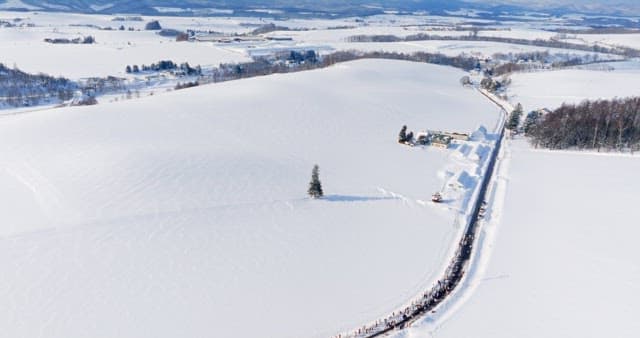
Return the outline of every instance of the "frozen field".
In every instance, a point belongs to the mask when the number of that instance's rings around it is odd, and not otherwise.
[[[581,69],[569,69],[547,72],[519,73],[511,75],[512,83],[508,89],[509,97],[511,102],[521,102],[525,111],[542,108],[554,109],[560,106],[563,102],[576,103],[586,99],[591,99],[635,96],[640,95],[640,62],[636,61],[610,63],[616,69],[612,71]]]
[[[68,14],[48,14],[36,15],[28,13],[29,19],[24,18],[25,23],[37,24],[37,27],[22,27],[0,28],[0,62],[10,66],[15,65],[22,70],[33,73],[43,72],[56,76],[65,76],[73,79],[98,76],[124,76],[126,65],[138,65],[155,63],[161,60],[171,60],[177,63],[188,62],[192,65],[217,65],[221,63],[250,61],[249,57],[244,53],[208,44],[200,44],[175,42],[175,38],[163,37],[152,31],[120,31],[116,28],[122,25],[139,29],[144,27],[145,22],[111,22],[112,17]],[[52,44],[44,42],[44,38],[64,38],[71,39],[90,35],[94,36],[97,43],[88,45],[76,44]],[[20,13],[0,13],[0,19],[7,19],[15,17],[21,17]],[[101,27],[112,27],[116,30],[108,31],[91,27],[70,25],[93,25]]]
[[[470,132],[482,124],[492,131],[499,116],[497,109],[474,90],[462,88],[457,80],[464,74],[452,68],[402,62],[367,60],[343,64],[325,70],[257,78],[199,87],[131,101],[78,108],[66,108],[0,118],[0,187],[0,203],[5,221],[0,234],[0,326],[5,336],[67,338],[94,337],[325,337],[382,317],[426,288],[447,259],[446,254],[458,230],[453,227],[459,201],[453,200],[439,208],[423,202],[458,170],[467,170],[466,181],[473,180],[474,152],[468,145],[456,150],[419,149],[398,145],[395,139],[403,123],[414,130],[437,129]],[[311,168],[317,162],[327,198],[316,202],[305,197]],[[451,188],[462,193],[466,186]]]
[[[640,292],[640,261],[636,252],[638,231],[634,220],[638,217],[635,207],[636,195],[640,185],[633,177],[640,169],[640,157],[564,152],[549,152],[530,149],[521,139],[513,143],[509,159],[508,182],[501,219],[497,227],[497,236],[483,245],[483,256],[490,252],[490,260],[485,272],[473,281],[474,293],[446,321],[421,323],[412,329],[397,336],[407,338],[430,337],[587,337],[635,337],[640,329],[636,316],[640,309],[640,305],[635,300]]]
[[[597,43],[605,45],[618,46],[625,46],[640,49],[640,34],[580,34],[576,36],[581,39],[590,43]]]
[[[577,55],[592,54],[587,52],[491,42],[469,41],[425,41],[386,43],[348,43],[347,38],[356,35],[393,35],[401,37],[420,33],[443,36],[469,36],[469,31],[455,29],[457,25],[476,21],[487,24],[485,20],[452,17],[379,15],[364,19],[350,18],[311,20],[296,19],[280,20],[265,14],[265,18],[251,17],[162,17],[136,16],[140,21],[128,20],[133,16],[87,15],[63,13],[17,12],[0,12],[0,19],[20,27],[0,27],[0,62],[33,73],[41,72],[73,79],[96,76],[125,76],[125,66],[156,63],[161,60],[171,60],[178,63],[188,62],[192,65],[211,67],[222,63],[245,62],[250,60],[251,55],[271,54],[274,50],[295,48],[315,50],[322,53],[338,50],[391,51],[409,53],[420,51],[456,56],[462,53],[472,54],[482,58],[490,57],[495,53],[514,53],[540,51]],[[162,37],[154,31],[144,31],[144,25],[151,20],[158,20],[163,28],[185,31],[212,32],[227,34],[245,34],[265,24],[272,24],[292,30],[277,31],[264,35],[272,37],[291,37],[293,41],[254,41],[245,43],[175,42],[175,37]],[[506,23],[502,25],[489,26],[489,30],[478,32],[479,36],[490,36],[532,39],[549,39],[557,34],[532,28],[523,23]],[[595,43],[594,39],[602,40],[609,44],[620,44],[634,46],[634,35],[593,35],[571,40],[577,43]],[[90,35],[96,37],[96,43],[91,45],[51,44],[43,42],[44,38],[64,38],[71,39]],[[113,21],[115,17],[125,21]],[[125,30],[118,30],[121,24]]]
[[[350,43],[346,42],[326,43],[338,50],[384,51],[390,52],[411,53],[419,52],[440,53],[450,56],[457,56],[462,54],[473,55],[480,58],[487,58],[492,56],[497,53],[502,53],[507,54],[512,53],[543,52],[547,51],[552,54],[565,54],[577,56],[589,55],[593,55],[594,53],[563,49],[520,45],[496,42],[470,41],[456,41],[433,40],[429,41],[418,41],[404,42],[382,43]],[[606,53],[599,55],[607,57]]]

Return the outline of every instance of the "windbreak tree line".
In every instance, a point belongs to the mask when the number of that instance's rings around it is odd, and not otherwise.
[[[531,112],[525,120],[524,125],[525,132],[534,146],[552,149],[585,149],[626,150],[637,151],[640,147],[640,97],[608,100],[584,101],[579,104],[564,104],[556,110],[544,115],[537,112]]]
[[[392,52],[381,52],[339,51],[320,56],[316,52],[306,51],[299,51],[292,53],[288,53],[275,61],[264,57],[256,57],[252,62],[221,64],[203,76],[203,82],[220,82],[279,73],[288,73],[328,67],[332,65],[344,62],[366,59],[380,59],[401,60],[452,66],[465,70],[470,70],[476,67],[478,62],[477,58],[465,55],[449,56],[437,53],[416,52],[411,54]],[[305,62],[296,62],[302,57]]]
[[[640,57],[640,50],[628,47],[620,46],[609,47],[596,44],[592,45],[568,42],[556,39],[536,39],[532,40],[521,38],[480,35],[475,34],[451,36],[449,35],[437,35],[431,34],[419,33],[402,37],[391,35],[357,35],[345,38],[349,42],[391,42],[414,41],[429,41],[433,40],[446,41],[479,41],[505,43],[532,46],[563,49],[569,49],[590,52],[619,55],[627,57]]]

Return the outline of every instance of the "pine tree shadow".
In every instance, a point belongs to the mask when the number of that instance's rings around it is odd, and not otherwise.
[[[330,202],[368,202],[373,201],[394,200],[399,198],[393,197],[379,197],[361,196],[339,195],[327,195],[323,197],[323,199]]]

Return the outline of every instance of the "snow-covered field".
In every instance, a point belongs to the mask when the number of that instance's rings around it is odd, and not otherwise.
[[[463,53],[472,54],[485,58],[495,53],[514,53],[534,51],[581,55],[592,53],[571,50],[488,42],[448,41],[427,41],[388,43],[350,43],[345,40],[353,35],[393,35],[402,37],[420,33],[444,36],[467,36],[471,32],[456,30],[456,26],[476,21],[487,24],[486,20],[453,17],[380,15],[366,18],[340,18],[332,20],[277,19],[265,14],[266,18],[250,17],[155,17],[128,15],[87,15],[63,13],[29,12],[0,12],[0,19],[18,26],[0,28],[0,62],[10,66],[14,65],[27,72],[41,72],[74,79],[95,76],[125,76],[125,65],[146,64],[167,60],[211,67],[223,63],[249,61],[251,55],[261,54],[282,48],[305,48],[325,52],[337,50],[390,51],[410,53],[418,51],[439,52],[453,56]],[[229,34],[245,34],[263,25],[270,24],[291,29],[265,34],[272,37],[291,37],[292,41],[279,42],[269,41],[255,41],[248,43],[217,44],[212,42],[176,42],[174,37],[163,37],[152,31],[144,31],[145,24],[152,20],[158,20],[163,28],[185,31],[210,32]],[[531,39],[549,39],[557,34],[531,27],[523,23],[506,23],[501,25],[489,26],[489,30],[478,32],[479,36],[492,36]],[[44,38],[77,38],[89,35],[96,37],[96,43],[89,45],[55,45],[44,42]],[[634,46],[634,35],[594,35],[591,39],[603,39],[610,44]],[[581,39],[577,43],[595,43],[596,41]],[[141,21],[130,20],[133,16]],[[117,17],[125,21],[114,21]],[[119,31],[121,25],[125,30]]]
[[[632,316],[640,310],[632,300],[639,292],[640,263],[633,253],[637,231],[634,227],[633,193],[639,188],[634,182],[634,174],[640,167],[638,156],[561,151],[553,152],[533,149],[521,138],[509,143],[500,162],[488,220],[482,224],[484,228],[468,279],[460,290],[434,314],[419,321],[411,329],[394,334],[395,338],[442,337],[530,337],[565,336],[596,337],[607,336],[634,337],[639,329]],[[591,66],[557,71],[513,74],[508,96],[513,104],[522,101],[525,111],[545,107],[553,109],[565,102],[574,103],[589,99],[637,96],[639,64],[636,60],[596,66],[603,69],[613,67],[613,71],[593,70]]]
[[[476,156],[471,143],[456,150],[421,149],[399,145],[396,140],[400,126],[470,132],[481,124],[494,129],[499,115],[497,109],[474,90],[461,87],[458,80],[464,73],[451,68],[395,61],[370,60],[346,63],[323,70],[258,78],[199,87],[131,101],[43,111],[0,118],[0,177],[2,214],[5,220],[0,240],[0,326],[7,337],[33,337],[325,337],[382,317],[426,288],[447,260],[446,253],[455,241],[458,199],[437,207],[425,201],[459,170],[467,170],[466,178],[472,180]],[[311,168],[319,163],[326,199],[313,202],[305,196]],[[461,193],[469,187],[462,184],[447,189]]]
[[[351,43],[345,42],[325,43],[337,50],[385,51],[388,52],[413,53],[417,52],[440,53],[450,56],[457,56],[462,54],[473,55],[482,59],[490,57],[497,53],[509,54],[510,53],[543,52],[547,51],[552,54],[564,54],[576,56],[594,55],[594,53],[563,49],[520,45],[496,42],[470,41],[458,41],[433,40],[429,41],[418,41],[404,42],[382,43]],[[600,54],[602,57],[606,54]]]
[[[38,24],[36,27],[22,27],[0,28],[0,62],[10,66],[16,66],[21,70],[33,73],[43,72],[56,76],[65,76],[73,79],[98,76],[124,76],[126,65],[138,65],[155,63],[161,60],[171,60],[177,63],[188,62],[192,65],[215,65],[232,62],[245,62],[250,60],[247,54],[206,43],[199,44],[180,42],[175,42],[175,38],[163,37],[152,31],[120,31],[116,29],[121,25],[138,29],[144,27],[145,22],[111,22],[111,17],[67,14],[60,14],[48,19],[47,14],[35,15],[31,14],[31,18],[22,22]],[[94,36],[97,43],[88,45],[66,44],[52,44],[44,42],[44,38],[64,38],[71,39],[90,35]],[[103,27],[112,27],[117,30],[101,30],[91,27],[69,25],[93,25]],[[21,17],[15,13],[1,13],[0,18],[9,18]]]
[[[613,71],[582,69],[567,69],[555,71],[524,73],[516,73],[511,76],[512,82],[508,89],[509,97],[512,102],[520,102],[526,111],[543,108],[555,109],[563,103],[578,103],[587,99],[605,99],[619,97],[640,96],[640,62],[636,60],[625,62],[606,64],[597,67],[614,67]]]
[[[633,48],[640,49],[640,34],[578,34],[577,37],[581,39],[590,43],[596,43],[604,45],[617,46],[625,46]]]
[[[100,97],[98,106],[55,109],[49,106],[8,109],[0,116],[0,211],[5,221],[0,233],[0,336],[33,338],[128,337],[328,337],[385,317],[430,287],[448,261],[491,144],[478,133],[472,141],[456,142],[447,150],[399,145],[396,141],[402,124],[416,132],[427,129],[471,133],[481,126],[494,133],[501,113],[485,97],[458,82],[465,73],[452,68],[398,61],[362,60],[319,70],[241,80],[173,91],[177,78],[145,82],[144,75],[137,78],[143,97],[114,103],[124,92]],[[632,300],[639,292],[640,271],[634,250],[634,174],[640,170],[639,157],[536,151],[517,139],[504,148],[478,250],[466,280],[442,306],[398,337],[515,337],[528,336],[633,337],[640,329],[633,317],[640,309]],[[493,54],[542,51],[580,55],[593,53],[480,41],[427,41],[384,43],[350,43],[347,38],[357,34],[405,36],[420,33],[453,36],[469,35],[469,30],[456,31],[454,25],[472,22],[493,23],[482,19],[412,15],[312,20],[260,17],[145,17],[114,21],[114,16],[35,12],[0,12],[0,19],[19,27],[0,27],[0,62],[33,73],[42,72],[74,79],[110,75],[128,77],[124,66],[170,60],[210,68],[220,63],[247,62],[255,55],[271,55],[275,50],[312,49],[322,53],[343,50],[443,53],[452,56],[463,53],[485,58]],[[631,60],[552,71],[514,73],[506,94],[512,104],[522,102],[525,112],[544,107],[553,109],[565,102],[640,95],[640,60]],[[240,43],[180,42],[143,29],[146,22],[158,18],[163,28],[243,34],[268,23],[292,29],[265,34],[292,41],[253,41]],[[545,21],[495,23],[478,35],[531,39],[558,37],[557,33],[542,29],[565,25],[567,18],[551,17]],[[567,35],[566,42],[639,47],[637,34]],[[306,190],[313,165],[319,164],[326,199],[308,200]],[[73,38],[94,35],[96,45],[45,44],[44,38]],[[444,193],[445,203],[437,205],[427,201],[436,190]]]
[[[640,167],[640,158],[636,156],[567,152],[551,152],[532,149],[522,140],[516,140],[506,155],[509,165],[506,190],[501,218],[498,225],[487,229],[496,233],[491,240],[484,243],[481,255],[491,255],[484,273],[473,281],[474,291],[467,301],[445,320],[438,322],[423,321],[413,328],[397,336],[406,338],[429,337],[601,337],[605,336],[635,337],[640,329],[636,316],[640,309],[636,299],[640,291],[640,261],[636,253],[638,230],[634,221],[637,217],[635,203],[640,184],[634,178]]]

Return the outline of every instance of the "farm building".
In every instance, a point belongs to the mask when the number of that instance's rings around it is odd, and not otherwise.
[[[450,136],[452,139],[464,141],[468,141],[470,138],[469,134],[464,133],[450,132],[444,132],[443,134],[447,136]]]
[[[431,145],[435,147],[444,148],[444,149],[448,148],[453,138],[450,136],[443,134],[434,134],[431,138]]]
[[[448,132],[429,130],[424,131],[419,131],[416,135],[415,141],[405,143],[408,145],[414,146],[415,145],[424,145],[422,146],[430,145],[441,148],[447,149],[453,140],[466,141],[470,140],[470,135],[468,134],[453,132]]]

